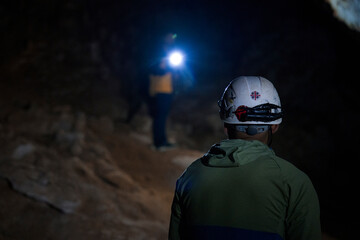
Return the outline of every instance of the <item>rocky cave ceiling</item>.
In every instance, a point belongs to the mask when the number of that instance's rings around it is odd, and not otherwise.
[[[357,31],[360,31],[360,0],[326,0],[330,5],[332,8],[334,12],[335,17],[336,17],[343,22],[350,28]]]

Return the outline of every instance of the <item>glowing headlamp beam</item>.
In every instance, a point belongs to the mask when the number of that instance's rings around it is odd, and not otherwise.
[[[173,51],[175,52],[170,53],[169,58],[169,64],[174,67],[176,67],[182,65],[182,64],[184,60],[184,56],[181,52],[177,51]]]

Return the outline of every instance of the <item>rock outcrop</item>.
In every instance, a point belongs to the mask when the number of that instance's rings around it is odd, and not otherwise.
[[[334,12],[334,16],[345,23],[348,27],[357,31],[360,31],[360,1],[358,0],[326,0],[331,6]]]
[[[138,139],[150,138],[140,132],[136,134],[125,124],[114,124],[114,120],[109,116],[94,117],[76,111],[69,106],[53,107],[34,105],[26,109],[18,109],[7,116],[7,123],[1,126],[0,185],[1,192],[0,205],[0,239],[7,239],[162,239],[166,239],[172,196],[176,179],[190,162],[201,156],[199,152],[187,150],[176,150],[165,153],[153,152],[146,143]]]

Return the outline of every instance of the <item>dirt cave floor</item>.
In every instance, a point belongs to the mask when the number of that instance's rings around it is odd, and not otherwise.
[[[95,120],[75,133],[64,129],[65,123],[72,124],[72,114],[67,110],[59,115],[63,120],[61,129],[47,128],[52,130],[39,135],[39,127],[45,123],[33,119],[34,111],[26,111],[15,114],[6,126],[2,126],[2,156],[0,160],[0,239],[150,239],[167,239],[171,203],[176,180],[181,174],[189,163],[202,155],[200,152],[186,149],[176,149],[166,152],[154,152],[147,142],[140,141],[147,137],[132,133],[125,124],[110,130],[99,129],[100,123]],[[16,122],[16,118],[29,120],[32,125],[20,129],[10,126]],[[77,135],[81,136],[81,141],[68,140]],[[49,126],[54,126],[58,118],[50,120]],[[35,136],[31,134],[32,129],[37,129]],[[37,115],[44,110],[36,109]],[[44,114],[40,114],[42,119],[44,121]]]

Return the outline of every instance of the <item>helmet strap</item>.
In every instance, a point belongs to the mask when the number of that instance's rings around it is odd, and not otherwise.
[[[268,133],[268,141],[267,146],[268,144],[269,148],[272,142],[272,137],[273,133],[272,135],[272,130],[271,126],[269,126]]]
[[[244,132],[249,135],[252,136],[257,135],[255,134],[261,133],[266,131],[271,127],[268,125],[236,125],[234,126],[237,131]]]

